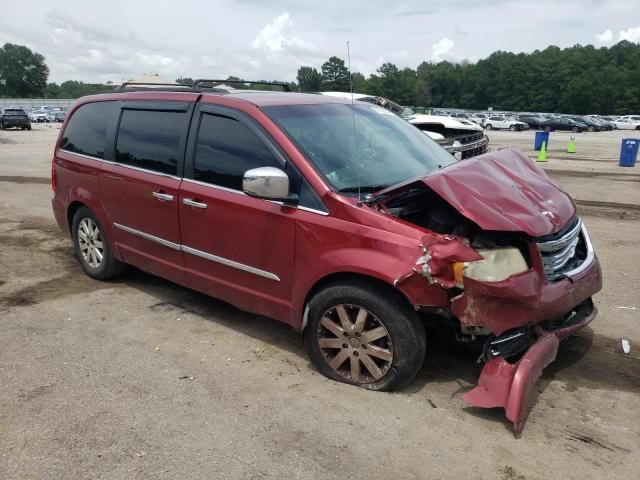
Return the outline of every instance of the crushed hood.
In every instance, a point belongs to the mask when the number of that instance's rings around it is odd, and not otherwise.
[[[401,192],[418,182],[424,183],[463,215],[485,230],[523,232],[533,237],[545,236],[557,232],[575,216],[576,211],[574,203],[569,196],[560,189],[559,185],[522,152],[514,149],[502,149],[454,164],[420,179],[406,182],[388,188],[380,192],[393,197],[395,192]]]

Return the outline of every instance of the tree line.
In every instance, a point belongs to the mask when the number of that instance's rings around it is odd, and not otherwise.
[[[623,41],[610,47],[576,46],[563,49],[553,46],[527,54],[498,51],[475,63],[465,61],[454,63],[446,61],[421,63],[415,68],[399,68],[391,63],[383,63],[374,74],[367,77],[355,71],[351,77],[354,92],[387,97],[402,105],[427,106],[484,110],[491,106],[496,110],[545,112],[620,114],[640,112],[640,44]],[[332,56],[319,70],[311,66],[299,67],[297,78],[301,91],[349,91],[349,72],[343,60]]]
[[[295,90],[307,92],[328,91],[349,92],[352,84],[354,92],[387,97],[403,105],[474,109],[482,110],[492,107],[496,110],[613,114],[640,113],[640,44],[622,41],[610,47],[576,46],[563,49],[553,46],[530,53],[495,52],[488,57],[477,62],[422,62],[415,69],[408,67],[400,68],[392,63],[383,63],[374,74],[366,76],[358,72],[350,73],[343,59],[333,56],[318,68],[309,65],[299,67],[295,82],[286,82]],[[27,97],[72,98],[111,90],[115,86],[71,81],[59,84],[47,82],[49,71],[43,56],[25,47],[6,43],[0,50],[0,97]],[[179,78],[178,83],[191,83],[191,78]],[[270,89],[270,86],[256,86],[255,89]],[[227,80],[242,80],[237,77],[228,77]]]

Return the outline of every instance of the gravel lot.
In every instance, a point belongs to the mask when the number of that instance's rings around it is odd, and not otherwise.
[[[546,169],[573,195],[591,233],[604,270],[605,288],[595,299],[601,315],[589,327],[563,344],[557,361],[544,372],[522,439],[515,440],[501,410],[478,410],[466,407],[458,395],[474,385],[480,370],[474,355],[430,340],[425,364],[417,379],[404,391],[393,393],[371,392],[327,380],[309,364],[299,335],[275,321],[244,313],[226,304],[135,270],[118,281],[102,283],[87,278],[74,258],[70,240],[60,233],[50,211],[50,160],[59,125],[34,125],[33,131],[1,131],[0,140],[0,479],[123,479],[142,478],[307,479],[344,478],[569,479],[636,478],[640,467],[640,264],[640,168],[617,167],[621,139],[636,132],[577,134],[577,154],[564,154],[569,134],[552,133]],[[532,154],[533,132],[493,132],[489,132],[492,148],[514,145]],[[621,338],[631,341],[631,354],[622,353]]]

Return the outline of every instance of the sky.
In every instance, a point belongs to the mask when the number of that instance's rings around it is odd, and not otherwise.
[[[319,68],[332,55],[347,59],[347,40],[350,45],[352,71],[370,75],[385,61],[414,68],[423,60],[476,61],[498,50],[529,52],[552,45],[566,47],[578,44],[611,45],[623,39],[640,43],[640,0],[401,0],[300,0],[293,2],[278,0],[155,1],[32,0],[20,1],[0,0],[0,46],[7,42],[24,45],[44,55],[50,70],[50,81],[80,80],[90,82],[119,82],[153,72],[172,80],[179,77],[222,78],[232,75],[247,79],[294,80],[299,66],[307,65]]]

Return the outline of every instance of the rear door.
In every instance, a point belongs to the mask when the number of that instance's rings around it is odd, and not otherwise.
[[[116,241],[125,261],[147,271],[179,283],[184,283],[184,277],[178,210],[178,200],[188,128],[193,104],[188,102],[170,101],[124,101],[117,124],[112,127],[115,132],[115,140],[108,158],[113,159],[105,163],[100,180],[101,197],[108,215],[115,229]]]
[[[190,286],[247,310],[283,320],[287,318],[289,312],[293,270],[295,221],[297,210],[275,202],[251,197],[242,193],[242,178],[245,170],[265,166],[271,166],[287,170],[285,159],[273,142],[255,122],[243,113],[232,109],[203,104],[196,108],[189,143],[185,178],[181,187],[179,205],[183,248],[187,279]]]

